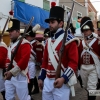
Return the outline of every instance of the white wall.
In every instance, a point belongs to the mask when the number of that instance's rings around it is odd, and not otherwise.
[[[9,11],[11,10],[11,0],[0,0],[0,13],[1,11],[4,15],[8,15],[4,17],[8,18],[6,17],[9,15]],[[5,24],[6,20],[7,19],[3,18],[1,19],[0,20],[0,32],[2,30]]]
[[[25,2],[30,4],[33,5],[43,8],[43,0],[25,0]],[[55,1],[57,6],[59,5],[59,0],[47,0],[51,2],[54,1]]]
[[[37,6],[43,8],[43,0],[25,0],[25,3],[29,3],[29,4]]]

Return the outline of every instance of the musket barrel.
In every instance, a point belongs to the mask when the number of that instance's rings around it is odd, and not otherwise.
[[[70,24],[70,22],[72,15],[74,7],[74,0],[72,6],[71,10],[70,15],[68,19],[67,25],[65,31],[64,37],[63,38],[61,47],[59,53],[59,62],[57,68],[55,79],[59,78],[61,74],[61,60],[62,58],[65,45],[67,36],[67,32],[69,28]]]

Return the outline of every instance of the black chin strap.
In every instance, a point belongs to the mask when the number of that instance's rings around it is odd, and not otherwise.
[[[87,40],[91,40],[93,38],[93,34],[90,35],[86,37]]]

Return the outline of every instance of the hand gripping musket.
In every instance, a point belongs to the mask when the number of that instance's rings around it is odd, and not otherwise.
[[[67,36],[67,32],[70,25],[70,22],[72,15],[74,7],[74,1],[72,7],[69,18],[68,19],[67,25],[65,31],[64,37],[63,38],[61,47],[59,53],[59,62],[57,67],[55,79],[59,78],[61,74],[61,62],[62,58],[65,45]]]
[[[9,15],[4,26],[3,30],[1,34],[1,38],[0,36],[1,40],[3,36],[6,28],[7,24],[10,19]]]
[[[22,41],[25,36],[25,34],[32,23],[34,19],[34,17],[32,17],[29,23],[26,27],[22,36],[19,40],[19,41],[13,53],[12,55],[11,53],[11,60],[9,65],[7,69],[7,71],[11,70],[12,68],[12,66],[13,60],[17,52],[20,45]]]

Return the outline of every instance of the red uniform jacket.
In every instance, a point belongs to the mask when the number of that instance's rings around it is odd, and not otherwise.
[[[70,75],[75,71],[76,71],[78,64],[78,50],[76,42],[73,38],[74,38],[69,32],[68,37],[66,41],[68,41],[72,39],[75,41],[69,42],[70,43],[66,45],[64,50],[62,59],[62,63],[65,69],[65,71],[63,68],[63,76],[67,82],[68,82]],[[42,71],[40,77],[39,75],[39,79],[45,80],[44,79],[44,74],[48,75],[46,76],[50,78],[55,78],[56,71],[55,70],[52,64],[49,59],[48,50],[48,46],[47,48],[48,44],[48,42],[45,47],[43,59],[42,66]],[[59,51],[61,46],[62,40],[57,46],[55,51],[57,52],[57,55]],[[61,32],[56,33],[55,38],[56,39],[58,37],[62,34],[63,34],[63,30],[59,31]]]
[[[84,53],[81,58],[81,54],[84,49],[82,44],[82,40],[80,43],[79,49],[78,47],[79,53],[79,66],[81,66],[81,64],[87,65],[91,64],[95,64],[94,63],[92,56],[88,53]],[[99,42],[98,38],[92,45],[93,46],[91,46],[94,52],[99,56],[100,56],[100,45],[98,44]]]
[[[42,44],[42,43],[37,42],[35,46],[36,55],[37,57],[36,61],[36,65],[40,67],[42,63],[43,57],[44,48]]]
[[[16,54],[14,59],[17,64],[18,68],[19,67],[21,71],[26,69],[28,64],[29,58],[30,58],[31,48],[30,43],[26,40],[24,41],[23,39],[23,41],[19,47],[19,48]],[[9,56],[6,61],[7,66],[10,62]],[[13,53],[13,52],[15,48],[16,47],[14,47],[11,52]],[[11,48],[13,44],[9,46],[11,47],[9,48]],[[15,67],[17,66],[13,66],[11,67]]]
[[[5,44],[2,42],[0,42],[0,68],[5,68],[6,61],[7,57],[7,48],[6,44]]]

